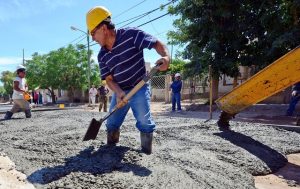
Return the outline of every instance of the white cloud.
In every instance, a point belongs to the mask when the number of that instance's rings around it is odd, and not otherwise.
[[[0,22],[3,22],[8,21],[12,19],[26,17],[33,15],[38,15],[36,14],[42,13],[46,11],[51,11],[61,7],[68,7],[72,5],[75,1],[76,0],[25,0],[27,1],[21,0],[13,0],[7,1],[3,0],[5,1],[0,1]]]
[[[0,57],[0,66],[5,67],[3,66],[10,65],[14,65],[21,64],[22,62],[22,58],[18,57]]]

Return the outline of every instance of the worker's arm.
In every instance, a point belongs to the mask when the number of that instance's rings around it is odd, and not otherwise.
[[[168,69],[170,61],[170,56],[167,48],[166,45],[161,42],[162,41],[157,40],[157,41],[153,47],[157,52],[160,56],[161,54],[161,58],[156,61],[156,64],[161,64],[158,69],[161,71],[164,71]]]
[[[14,87],[13,85],[14,90],[21,92],[25,92],[25,90],[20,89],[19,86],[19,81],[14,81]]]
[[[112,75],[108,75],[105,79],[107,84],[110,89],[116,93],[117,97],[117,103],[119,103],[123,102],[125,106],[125,104],[128,102],[123,101],[123,97],[124,98],[126,94],[125,93],[120,87],[113,79]]]

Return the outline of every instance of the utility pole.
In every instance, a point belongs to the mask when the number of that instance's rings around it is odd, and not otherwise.
[[[89,91],[91,87],[90,78],[90,74],[91,70],[90,65],[90,47],[89,36],[89,32],[88,29],[86,35],[87,33],[87,41],[88,47],[86,48],[88,48],[87,52],[88,56],[88,83],[89,89],[88,89]],[[89,99],[89,104],[88,104],[90,107],[90,96]]]
[[[24,47],[23,50],[23,66],[25,66],[24,51]]]
[[[87,72],[88,78],[88,106],[92,105],[91,104],[89,95],[89,91],[91,87],[90,78],[90,73],[91,69],[90,66],[91,68],[90,63],[90,46],[89,37],[89,33],[88,29],[87,32],[84,31],[73,26],[70,27],[70,28],[75,31],[79,31],[83,33],[87,36],[87,44],[88,42],[87,50],[88,48],[87,52],[88,56],[87,55],[88,63],[88,74]]]

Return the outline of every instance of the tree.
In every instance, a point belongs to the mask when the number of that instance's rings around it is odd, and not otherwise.
[[[166,71],[158,72],[154,75],[159,75],[174,74],[180,72],[178,73],[183,72],[184,72],[185,66],[187,63],[187,62],[181,59],[177,58],[173,60],[172,60],[170,64],[169,69]]]
[[[187,63],[183,60],[177,58],[173,60],[172,61],[170,65],[170,74],[174,74],[178,73],[183,72],[186,64]]]
[[[254,7],[257,9],[256,14],[253,15],[253,19],[251,23],[247,34],[251,42],[246,52],[249,56],[241,62],[244,65],[249,65],[253,64],[260,68],[264,68],[265,67],[294,48],[299,45],[300,41],[300,0],[277,0],[275,1],[265,1],[261,2],[260,6]]]
[[[76,89],[83,90],[88,90],[88,82],[87,73],[88,69],[87,58],[87,52],[82,44],[75,47],[71,45],[67,47],[52,51],[45,55],[40,55],[36,53],[32,55],[32,60],[27,61],[26,66],[28,71],[27,77],[28,81],[33,87],[40,86],[40,88],[48,89],[51,94],[53,103],[55,102],[54,89],[61,89],[68,90],[71,99],[74,100],[74,93]],[[92,61],[91,63],[92,67],[91,72],[91,82],[96,82],[100,80],[98,75],[94,72],[98,72]]]
[[[182,53],[183,58],[190,60],[193,66],[196,70],[190,73],[196,74],[197,70],[208,72],[208,64],[212,64],[213,76],[214,95],[218,93],[218,80],[221,74],[225,74],[235,78],[239,73],[238,66],[255,64],[264,67],[294,47],[298,45],[300,41],[299,24],[299,0],[290,1],[282,0],[269,1],[247,0],[240,1],[236,0],[222,0],[218,1],[198,0],[183,0],[168,9],[170,13],[180,17],[174,21],[174,25],[177,30],[169,32],[168,35],[173,44],[185,45],[185,49]],[[217,95],[212,98],[216,99]]]
[[[9,71],[5,71],[1,73],[1,77],[0,79],[3,84],[4,84],[3,87],[5,91],[3,94],[4,95],[11,96],[13,92],[13,82],[15,75],[15,73]]]
[[[4,86],[0,86],[0,97],[3,97],[4,96],[6,92],[4,88]]]
[[[201,71],[208,71],[208,65],[211,64],[213,69],[213,78],[214,94],[217,94],[218,88],[218,81],[221,74],[225,73],[233,77],[238,76],[238,67],[240,60],[240,54],[245,48],[248,42],[247,38],[242,35],[244,28],[235,26],[239,26],[239,20],[236,18],[240,15],[239,2],[238,0],[230,1],[224,1],[226,0],[215,1],[189,0],[180,1],[176,6],[170,8],[169,11],[173,14],[181,15],[178,19],[174,21],[174,26],[178,29],[168,34],[173,40],[179,44],[187,44],[183,53],[184,58],[191,60],[191,64],[200,71],[200,67],[205,68]],[[214,95],[214,99],[218,98]],[[195,70],[193,73],[196,74]]]

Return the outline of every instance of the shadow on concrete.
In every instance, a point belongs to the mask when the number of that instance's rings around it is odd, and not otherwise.
[[[246,150],[264,162],[269,168],[272,172],[275,172],[287,164],[288,161],[286,157],[280,153],[266,145],[260,142],[255,140],[252,138],[241,133],[236,132],[229,130],[230,131],[226,131],[218,133],[214,133],[214,135],[218,136],[230,142],[235,145],[240,147]],[[256,170],[252,170],[251,174],[253,175],[257,175],[268,174],[259,172]]]
[[[287,180],[287,182],[293,182],[293,181],[296,183],[290,183],[290,185],[292,185],[296,184],[300,185],[300,166],[295,164],[291,163],[288,162],[284,167],[274,174],[277,175],[279,177],[281,177]]]
[[[89,147],[79,152],[79,154],[75,156],[71,157],[65,159],[65,164],[52,167],[46,167],[38,170],[32,173],[27,179],[29,182],[33,183],[46,184],[58,180],[63,177],[70,174],[72,172],[81,172],[90,173],[94,175],[109,173],[113,171],[128,172],[133,172],[133,174],[143,177],[151,175],[151,171],[147,168],[136,165],[134,160],[128,160],[128,157],[124,157],[127,151],[131,150],[130,148],[122,146],[112,146],[114,147],[106,146],[102,146],[96,151],[94,151],[94,147]]]

